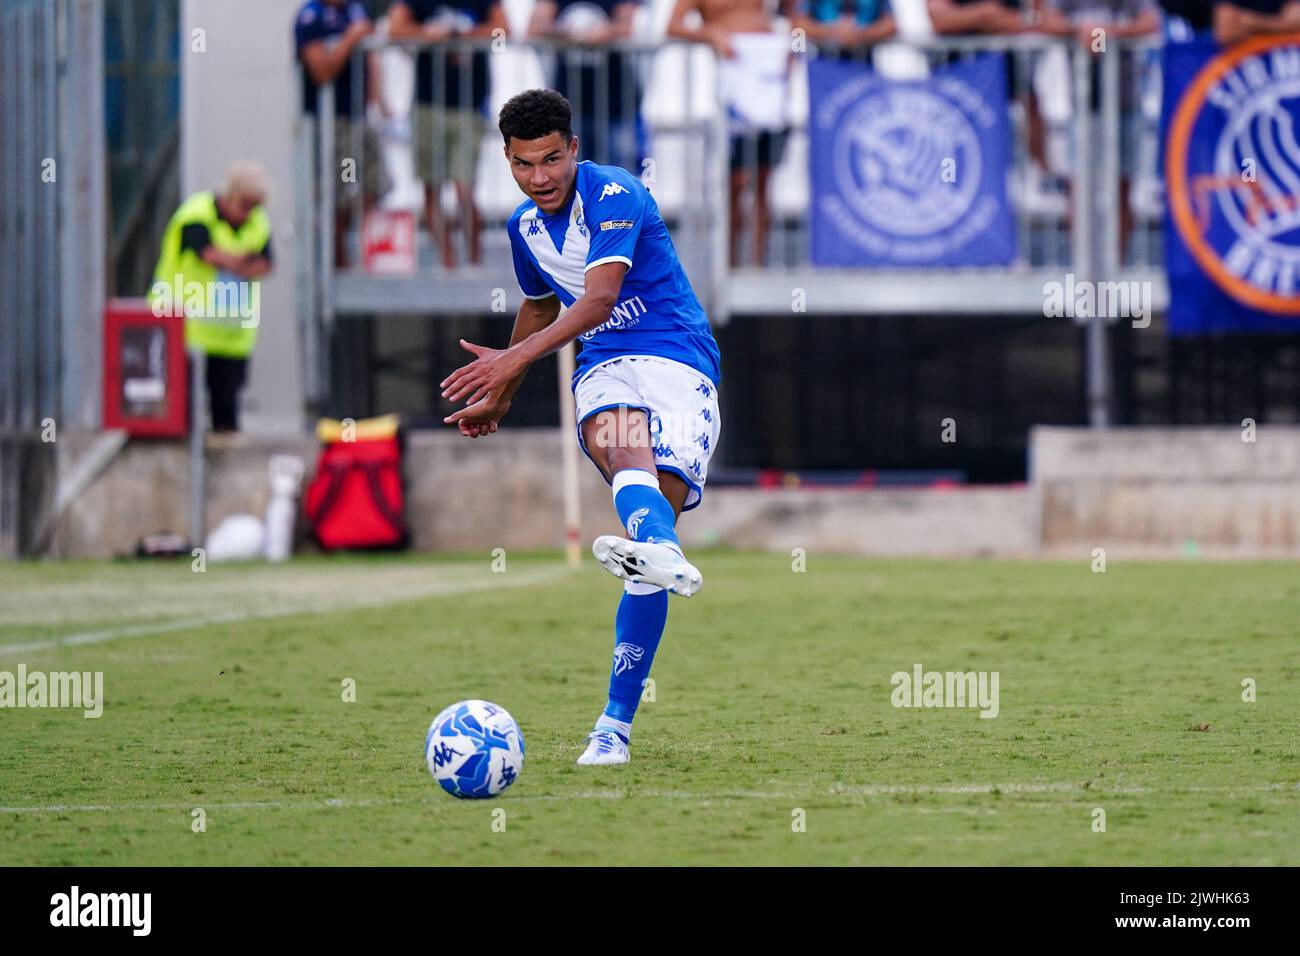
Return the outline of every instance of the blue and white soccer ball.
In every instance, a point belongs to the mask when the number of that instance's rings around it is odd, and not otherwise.
[[[484,700],[466,700],[446,708],[433,721],[426,736],[425,751],[426,763],[433,777],[444,790],[458,798],[477,799],[496,796],[514,783],[522,769],[524,760],[524,740],[517,723],[505,709]]]

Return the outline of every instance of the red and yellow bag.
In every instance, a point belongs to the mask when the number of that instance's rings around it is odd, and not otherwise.
[[[392,415],[346,424],[328,418],[318,422],[317,435],[323,446],[314,476],[306,491],[305,510],[320,546],[326,550],[355,549],[402,549],[410,542],[404,513],[405,493],[402,465],[405,441],[397,415]]]

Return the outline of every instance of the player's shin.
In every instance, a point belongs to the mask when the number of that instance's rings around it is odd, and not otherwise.
[[[650,673],[652,663],[665,627],[668,607],[668,594],[663,589],[649,585],[627,582],[615,618],[615,644],[607,705],[595,727],[597,731],[612,730],[626,739],[630,738],[631,725],[643,692],[643,686]]]
[[[616,472],[613,477],[612,489],[615,508],[631,539],[637,542],[667,544],[681,551],[675,528],[675,517],[672,506],[660,489],[657,476],[645,470],[633,468]]]

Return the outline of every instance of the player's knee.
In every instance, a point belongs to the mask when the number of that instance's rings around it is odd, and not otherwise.
[[[647,463],[645,449],[640,448],[619,446],[608,449],[606,459],[609,472],[611,476],[622,470],[636,468],[644,470],[650,470],[647,466],[652,464],[652,459]]]

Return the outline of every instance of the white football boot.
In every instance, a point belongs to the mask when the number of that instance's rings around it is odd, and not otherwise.
[[[587,748],[577,761],[579,766],[598,765],[614,765],[627,763],[630,759],[628,744],[614,731],[595,731],[590,734]]]
[[[592,549],[595,558],[612,574],[628,581],[656,586],[674,594],[689,598],[700,590],[703,583],[702,574],[675,548],[665,544],[639,542],[611,535],[602,535],[595,539]]]

